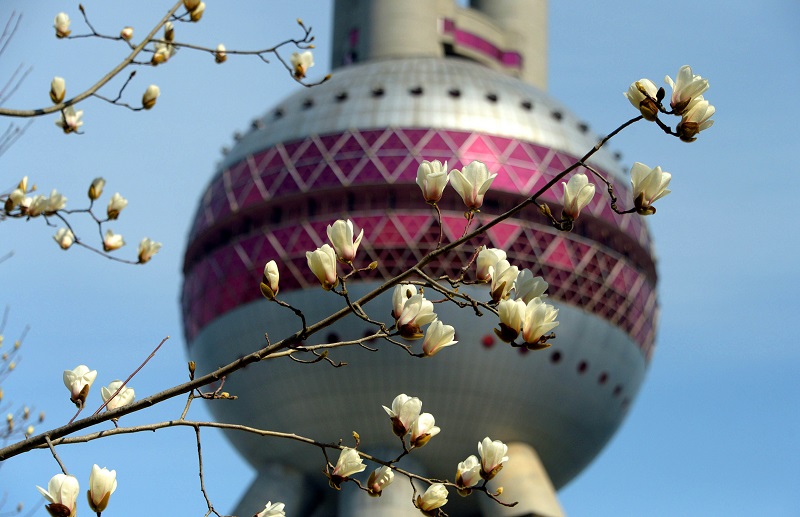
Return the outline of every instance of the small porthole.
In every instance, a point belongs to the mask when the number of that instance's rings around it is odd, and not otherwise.
[[[527,111],[531,111],[533,109],[533,105],[531,101],[527,100],[521,102],[521,107]]]
[[[373,97],[382,97],[385,93],[385,92],[384,88],[380,87],[374,87],[371,92]]]
[[[348,99],[348,93],[346,92],[339,92],[335,97],[336,101],[338,102],[342,102]]]
[[[498,101],[498,95],[495,93],[489,93],[486,95],[486,99],[493,103]]]
[[[586,361],[582,361],[577,365],[577,370],[579,374],[582,374],[586,372],[588,368],[588,364]]]
[[[459,89],[455,88],[448,90],[448,95],[453,98],[458,98],[461,96],[461,92]]]
[[[424,90],[422,86],[416,86],[416,87],[409,89],[409,93],[413,96],[419,96],[423,94]]]

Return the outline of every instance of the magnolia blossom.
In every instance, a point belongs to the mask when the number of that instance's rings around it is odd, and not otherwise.
[[[438,159],[431,162],[423,160],[418,168],[416,182],[422,191],[424,199],[427,203],[434,204],[440,200],[443,194],[443,191],[449,180],[449,174],[447,171],[447,163],[442,164]]]
[[[478,448],[481,459],[481,477],[487,480],[491,480],[502,468],[504,462],[508,461],[507,451],[508,447],[501,441],[497,440],[493,441],[487,436],[483,441],[478,443]]]
[[[295,78],[300,79],[304,78],[309,68],[315,65],[312,52],[308,50],[301,53],[295,52],[290,56],[290,60]]]
[[[525,342],[532,345],[539,345],[546,348],[548,345],[540,345],[540,341],[542,336],[560,324],[555,320],[559,311],[551,305],[545,303],[539,298],[535,298],[526,305],[525,317],[523,321],[522,335]]]
[[[186,11],[191,11],[195,9],[199,5],[200,1],[201,0],[183,0],[184,7],[188,10]]]
[[[522,301],[526,304],[530,302],[534,298],[547,296],[544,293],[550,285],[540,276],[534,277],[530,269],[526,269],[519,272],[515,285],[515,298]]]
[[[71,247],[75,240],[73,232],[67,228],[61,227],[56,233],[53,238],[58,243],[61,248],[65,250]]]
[[[411,340],[422,338],[421,327],[431,322],[436,319],[436,315],[433,311],[433,305],[431,301],[426,300],[422,294],[415,294],[406,301],[400,316],[396,322],[397,329],[399,330],[401,337]]]
[[[461,488],[470,488],[476,485],[481,479],[481,463],[475,455],[470,455],[466,460],[458,464],[455,480],[456,485]]]
[[[336,268],[336,252],[330,245],[325,244],[313,252],[306,252],[307,263],[312,272],[317,278],[324,290],[330,290],[339,283]]]
[[[57,211],[62,209],[66,207],[67,198],[53,189],[50,195],[47,199],[47,205],[45,211],[46,214],[51,214]]]
[[[227,59],[226,47],[221,43],[216,47],[215,54],[215,61],[219,64],[224,63]]]
[[[190,20],[193,22],[197,22],[201,19],[204,12],[206,6],[204,2],[201,1],[190,13]]]
[[[402,438],[408,433],[411,428],[412,424],[416,421],[420,414],[422,403],[420,399],[416,397],[410,397],[405,394],[400,394],[393,400],[391,409],[385,406],[383,408],[391,418],[394,434]]]
[[[341,452],[336,465],[330,477],[330,483],[333,488],[339,489],[341,483],[351,476],[366,469],[366,464],[364,464],[360,456],[356,450],[352,448],[344,448]]]
[[[370,475],[366,486],[371,496],[380,496],[383,490],[390,484],[391,484],[394,478],[394,471],[389,467],[384,465],[373,471]]]
[[[37,486],[36,488],[49,503],[45,507],[50,515],[62,517],[75,517],[77,509],[76,500],[80,490],[78,481],[74,476],[62,474],[57,474],[50,479],[47,490]]]
[[[518,266],[511,266],[507,260],[500,260],[494,267],[490,268],[491,280],[491,288],[490,293],[493,301],[498,302],[503,299],[507,298],[516,281],[519,271]]]
[[[706,101],[702,95],[697,97],[692,101],[683,115],[681,121],[677,126],[676,131],[680,139],[686,142],[691,142],[696,140],[696,136],[699,132],[712,126],[714,121],[709,119],[715,114],[715,108]]]
[[[167,61],[175,54],[176,50],[173,44],[163,42],[154,42],[154,52],[151,61],[151,65],[158,65],[163,63]]]
[[[574,220],[577,219],[582,209],[586,207],[591,201],[595,193],[595,185],[588,182],[588,178],[584,173],[579,173],[572,176],[567,183],[561,182],[564,187],[564,192],[562,200],[563,207],[563,214],[570,219]]]
[[[279,289],[279,271],[275,260],[270,260],[265,266],[262,277],[260,288],[262,295],[269,300],[273,300],[278,293]]]
[[[639,109],[645,119],[651,121],[655,120],[659,111],[657,101],[658,89],[652,81],[643,77],[638,81],[632,83],[627,92],[623,92],[633,106]]]
[[[101,396],[104,403],[107,403],[105,408],[109,411],[124,406],[133,402],[135,398],[135,393],[134,389],[126,386],[120,389],[123,383],[119,380],[114,380],[106,387],[101,387]],[[115,395],[118,389],[120,392]]]
[[[154,107],[158,98],[160,94],[160,88],[156,85],[150,84],[143,95],[142,100],[142,105],[145,110],[148,110]]]
[[[51,83],[51,88],[49,94],[51,99],[53,103],[57,104],[63,101],[65,94],[65,80],[61,77],[54,77]]]
[[[455,330],[453,326],[443,324],[440,320],[436,319],[431,324],[426,331],[423,343],[423,353],[425,357],[430,357],[436,354],[444,348],[456,344],[458,341],[453,340],[455,334]]]
[[[99,514],[106,509],[110,496],[117,489],[116,473],[115,469],[110,471],[106,468],[101,468],[96,464],[94,464],[90,476],[90,488],[87,494],[89,505],[93,512]]]
[[[104,178],[100,177],[96,177],[92,182],[89,188],[88,192],[88,196],[92,201],[96,200],[101,196],[106,182]]]
[[[63,380],[65,385],[70,391],[70,399],[76,406],[81,407],[85,401],[90,388],[94,381],[97,375],[97,370],[90,370],[86,365],[80,365],[72,370],[67,370],[63,372]]]
[[[163,29],[164,27],[164,39],[167,41],[172,42],[174,39],[174,24],[170,21],[169,21],[164,24]]]
[[[127,26],[121,30],[120,34],[120,38],[125,39],[123,40],[129,41],[132,39],[134,31],[133,27]]]
[[[486,165],[479,161],[473,161],[460,171],[456,169],[452,170],[450,174],[450,182],[453,187],[458,193],[469,210],[474,211],[478,210],[482,205],[484,195],[488,190],[497,174],[489,174]]]
[[[127,199],[123,198],[119,193],[115,193],[110,200],[107,207],[107,216],[109,220],[116,220],[122,210],[126,207],[128,203]]]
[[[23,205],[27,205],[27,215],[31,217],[35,217],[44,213],[48,211],[49,205],[49,200],[42,195],[38,195],[31,198],[26,198],[19,204]],[[31,200],[27,203],[26,202],[27,200]]]
[[[284,510],[285,504],[278,502],[273,504],[270,500],[266,505],[264,509],[253,517],[285,517],[285,514]]]
[[[83,124],[82,118],[83,110],[76,111],[73,106],[69,106],[61,110],[61,117],[55,121],[55,124],[62,129],[65,134],[76,132]]]
[[[446,487],[441,483],[434,483],[428,487],[424,494],[417,496],[416,503],[417,507],[424,512],[428,512],[444,506],[447,502],[448,493]]]
[[[410,442],[411,446],[419,448],[427,444],[430,439],[441,431],[440,427],[435,426],[435,419],[431,413],[423,413],[412,423]]]
[[[399,319],[406,301],[413,296],[417,294],[416,286],[412,284],[398,284],[393,291],[393,308],[392,315],[396,320]]]
[[[631,168],[631,179],[634,201],[637,213],[644,215],[650,215],[656,212],[656,208],[651,206],[653,202],[665,196],[671,192],[667,187],[671,179],[671,174],[667,172],[663,172],[660,166],[651,169],[646,165],[637,161]]]
[[[354,229],[352,221],[338,220],[327,227],[327,235],[336,252],[337,259],[345,263],[351,263],[356,254],[364,233],[363,228],[358,236],[354,238]]]
[[[56,33],[57,38],[64,38],[70,35],[71,33],[70,27],[71,21],[68,15],[63,12],[59,12],[56,16],[54,20],[54,26]]]
[[[117,234],[113,233],[113,231],[109,229],[106,233],[103,240],[103,247],[104,251],[108,252],[113,251],[122,247],[125,243],[125,242],[121,234]]]
[[[521,330],[526,311],[526,304],[520,299],[515,300],[507,299],[499,302],[497,308],[500,321],[499,329],[495,329],[495,333],[503,342],[511,343],[518,337]]]
[[[506,252],[500,249],[483,247],[479,253],[476,260],[477,266],[477,280],[488,282],[491,278],[493,269],[499,261],[506,259]]]
[[[665,80],[673,90],[670,104],[675,114],[682,114],[687,111],[688,107],[693,100],[704,93],[709,87],[708,81],[700,76],[693,74],[690,66],[684,65],[679,71],[674,83],[670,76],[666,76]]]
[[[147,262],[162,248],[162,243],[153,241],[146,237],[142,239],[139,245],[138,254],[138,261],[141,265]]]
[[[8,212],[12,211],[16,207],[20,205],[25,198],[25,193],[22,189],[18,188],[13,190],[8,196],[6,200],[4,205],[4,209]]]

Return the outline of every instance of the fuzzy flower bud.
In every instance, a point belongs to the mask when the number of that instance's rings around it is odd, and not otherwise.
[[[68,37],[71,33],[70,27],[71,21],[68,15],[63,12],[59,12],[56,16],[54,20],[54,26],[56,33],[56,37],[60,39]]]
[[[183,0],[184,7],[189,11],[193,11],[200,4],[200,0]]]
[[[88,195],[89,199],[93,201],[98,199],[101,196],[106,182],[104,178],[100,177],[96,177],[92,182],[90,186],[88,191]]]
[[[164,24],[164,40],[171,42],[174,40],[174,24],[170,21],[169,21]]]
[[[200,1],[194,9],[191,10],[190,14],[190,18],[192,22],[199,22],[202,17],[206,6],[204,2]]]
[[[274,260],[270,260],[265,266],[260,287],[261,292],[264,297],[270,300],[274,300],[279,291],[279,272],[277,264]]]
[[[60,77],[54,77],[51,83],[51,88],[49,93],[50,97],[53,103],[58,104],[62,102],[65,96],[65,80]]]
[[[219,64],[223,63],[227,60],[226,47],[221,43],[216,47],[215,54],[215,61]]]
[[[134,30],[131,26],[126,26],[121,30],[120,34],[120,38],[125,39],[123,40],[129,41],[133,38]]]
[[[151,109],[156,105],[156,101],[160,94],[160,90],[158,86],[151,84],[146,90],[142,98],[142,105],[145,110]]]
[[[73,232],[71,230],[61,227],[54,236],[54,239],[64,251],[71,247],[75,240]]]

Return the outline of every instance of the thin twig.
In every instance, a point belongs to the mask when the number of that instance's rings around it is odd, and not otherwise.
[[[63,474],[68,475],[68,471],[62,462],[60,458],[56,452],[53,444],[48,435],[45,436],[49,448],[54,458],[57,462],[62,470]]]

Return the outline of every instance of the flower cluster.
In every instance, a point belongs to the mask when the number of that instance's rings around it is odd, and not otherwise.
[[[431,162],[423,160],[418,169],[416,181],[422,192],[424,198],[427,203],[434,205],[441,199],[445,188],[449,182],[463,200],[470,213],[478,211],[482,205],[484,196],[490,187],[497,174],[490,174],[485,164],[479,161],[472,161],[460,170],[454,169],[447,173],[447,161],[443,164],[437,160]]]
[[[441,429],[435,425],[435,419],[431,413],[421,413],[422,401],[416,397],[410,397],[405,394],[400,394],[393,400],[391,408],[382,406],[390,417],[394,434],[403,440],[410,432],[410,444],[412,448],[418,448],[426,445],[431,438],[439,433]]]
[[[715,114],[715,108],[704,99],[703,94],[709,87],[708,81],[700,76],[693,74],[691,67],[687,65],[681,67],[674,81],[670,76],[665,76],[665,81],[672,89],[672,94],[670,100],[671,111],[667,112],[660,104],[665,95],[664,88],[657,89],[654,83],[648,79],[641,79],[633,83],[624,94],[633,105],[638,109],[646,120],[655,121],[658,117],[658,113],[674,114],[681,117],[681,121],[677,126],[674,135],[686,142],[691,142],[695,140],[698,133],[712,126],[714,121],[710,119]]]
[[[91,370],[85,365],[80,365],[72,370],[65,370],[63,373],[63,380],[65,385],[70,392],[70,399],[77,407],[82,408],[85,404],[89,391],[95,380],[98,372],[95,370]],[[132,388],[124,386],[121,380],[114,380],[106,387],[101,387],[101,395],[108,411],[124,406],[133,402],[136,394]]]
[[[306,252],[307,264],[325,290],[332,290],[338,283],[338,277],[336,265],[337,259],[343,263],[351,265],[354,260],[363,236],[363,228],[356,238],[352,221],[348,220],[338,220],[327,227],[327,235],[332,245],[325,244],[312,252]]]
[[[469,495],[472,488],[482,479],[489,481],[503,468],[503,464],[509,459],[507,455],[508,448],[502,441],[496,440],[492,441],[489,437],[485,437],[478,445],[480,460],[475,455],[471,455],[457,466],[456,479],[455,483],[459,489],[459,494],[463,496]]]
[[[423,325],[430,324],[424,335],[422,355],[427,358],[436,354],[444,348],[456,344],[454,327],[441,322],[433,310],[433,303],[425,298],[423,292],[418,293],[416,287],[412,284],[398,284],[393,291],[393,305],[392,314],[395,319],[395,325],[401,337],[408,340],[415,340],[423,337],[422,330]]]
[[[35,487],[49,503],[44,507],[52,517],[74,517],[77,513],[77,498],[80,491],[79,482],[74,476],[63,474],[57,474],[49,480],[47,490],[39,486]],[[117,488],[116,471],[105,468],[101,468],[95,463],[92,468],[89,480],[90,489],[86,493],[91,510],[99,516],[107,508],[111,496]]]

